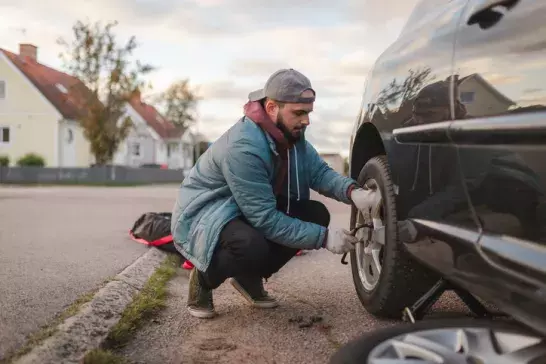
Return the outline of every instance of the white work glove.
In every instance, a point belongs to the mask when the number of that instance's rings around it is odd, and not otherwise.
[[[335,254],[343,254],[348,252],[354,249],[356,244],[358,240],[355,236],[351,235],[349,231],[341,228],[329,228],[326,242],[324,248]]]
[[[361,188],[354,188],[351,192],[350,198],[359,211],[366,212],[366,213],[371,212],[371,210],[379,207],[381,202],[381,194],[378,189],[377,185],[373,185],[373,186]]]

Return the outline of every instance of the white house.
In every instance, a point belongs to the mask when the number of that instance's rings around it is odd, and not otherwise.
[[[0,49],[0,154],[8,157],[11,165],[15,165],[18,159],[29,153],[35,153],[44,158],[47,167],[88,167],[93,159],[88,142],[85,138],[83,129],[77,121],[85,111],[85,100],[82,93],[74,90],[89,91],[81,81],[74,77],[39,62],[37,47],[31,44],[20,44],[18,53]]]
[[[500,115],[506,112],[510,107],[515,105],[515,102],[507,97],[489,83],[479,74],[473,74],[460,79],[458,85],[458,94],[460,102],[465,105],[468,115],[478,116],[495,115]]]
[[[137,167],[146,164],[154,164],[161,165],[165,168],[176,169],[183,169],[185,175],[194,164],[195,143],[194,136],[189,129],[182,130],[163,117],[159,111],[153,106],[144,102],[138,89],[127,104],[126,112],[122,118],[129,116],[134,124],[128,137],[119,147],[114,159],[115,164]]]

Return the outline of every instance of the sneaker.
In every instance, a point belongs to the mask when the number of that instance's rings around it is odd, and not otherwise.
[[[263,286],[262,278],[252,279],[239,277],[237,278],[231,278],[230,282],[235,289],[253,306],[259,308],[273,308],[278,306],[278,301],[274,297],[270,296]]]
[[[195,267],[191,271],[189,281],[189,292],[187,304],[188,310],[192,316],[199,318],[210,318],[214,317],[216,313],[214,309],[212,290],[203,287],[199,280],[199,273]]]

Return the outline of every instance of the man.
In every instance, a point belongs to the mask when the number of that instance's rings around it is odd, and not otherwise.
[[[263,281],[279,270],[301,249],[326,249],[336,254],[343,254],[353,249],[357,239],[342,228],[329,227],[330,214],[323,204],[310,200],[309,188],[348,204],[353,203],[359,208],[367,208],[377,195],[372,191],[358,188],[355,181],[338,174],[323,161],[304,135],[315,100],[315,93],[308,78],[294,69],[282,69],[271,75],[263,89],[250,93],[248,102],[244,108],[244,116],[213,144],[201,157],[181,185],[173,213],[172,233],[176,248],[195,266],[190,275],[188,305],[189,312],[195,317],[210,318],[215,316],[212,291],[229,278],[232,284],[252,306],[263,308],[277,307],[278,302],[264,290]]]

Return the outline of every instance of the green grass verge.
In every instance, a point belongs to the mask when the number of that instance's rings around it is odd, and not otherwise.
[[[129,362],[124,358],[120,356],[116,355],[111,352],[100,349],[96,349],[87,353],[83,361],[83,364],[129,364]]]
[[[180,259],[178,255],[170,254],[151,277],[143,288],[135,298],[132,303],[126,307],[119,322],[111,329],[103,347],[106,349],[118,348],[124,345],[141,326],[144,321],[152,317],[165,307],[167,295],[167,282],[173,277],[176,272],[176,268],[180,266]]]
[[[47,324],[43,326],[36,332],[30,335],[27,339],[24,345],[14,352],[12,353],[8,353],[4,359],[0,360],[0,364],[10,363],[28,353],[35,347],[39,345],[58,331],[58,326],[68,318],[74,316],[84,304],[92,300],[95,294],[110,281],[113,280],[113,277],[109,277],[101,284],[93,290],[78,297],[74,302]]]
[[[157,314],[160,310],[164,308],[167,296],[167,282],[173,277],[176,272],[176,268],[180,266],[181,261],[178,255],[170,254],[149,279],[143,288],[136,296],[132,303],[128,305],[124,311],[120,320],[110,331],[106,339],[101,348],[88,352],[84,358],[83,364],[129,364],[128,360],[121,356],[114,354],[112,350],[118,349],[127,343],[133,335],[142,325],[147,320]]]

